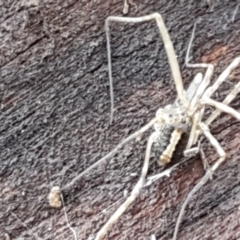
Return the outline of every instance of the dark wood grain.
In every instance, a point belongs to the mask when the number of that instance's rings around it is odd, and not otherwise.
[[[0,240],[7,234],[13,239],[36,239],[33,233],[42,239],[73,239],[73,235],[67,227],[63,212],[49,207],[47,197],[52,185],[64,186],[73,178],[110,151],[124,138],[144,125],[153,118],[158,108],[172,102],[177,97],[163,45],[154,22],[142,24],[111,24],[111,34],[115,103],[115,114],[113,126],[109,124],[110,104],[106,42],[104,22],[109,15],[122,15],[123,0],[79,1],[73,0],[41,1],[37,4],[30,5],[25,1],[11,1],[0,2],[0,44],[1,48],[0,61],[0,101],[1,105],[0,122]],[[192,62],[210,62],[216,66],[213,81],[235,57],[240,56],[240,8],[233,22],[232,17],[237,6],[237,1],[213,1],[210,7],[203,1],[135,1],[136,6],[131,6],[128,16],[139,16],[156,12],[161,13],[169,30],[178,58],[186,88],[198,70],[185,68],[184,61],[188,42],[191,35],[193,23],[197,20],[197,29],[192,52]],[[228,154],[227,160],[216,173],[213,180],[208,182],[194,197],[188,206],[180,228],[179,239],[240,239],[239,210],[240,197],[239,152],[240,141],[239,122],[224,114],[212,124],[211,130]],[[91,239],[125,199],[124,192],[130,192],[137,180],[141,170],[148,133],[142,141],[128,145],[108,163],[98,167],[77,182],[74,187],[63,192],[67,211],[70,223],[76,231],[79,239]],[[155,234],[158,240],[171,239],[180,208],[188,193],[204,174],[201,160],[196,156],[173,172],[172,176],[161,180],[142,190],[139,197],[108,234],[107,239],[150,239],[151,234]],[[229,83],[222,86],[215,98],[221,100],[239,78],[239,67],[229,79]],[[213,148],[204,140],[204,150],[210,162],[216,161],[218,157]],[[153,160],[149,170],[149,176],[162,171]],[[240,108],[240,99],[238,95],[231,105],[238,111]],[[175,160],[182,160],[181,154],[182,150],[180,145],[175,154]],[[17,220],[16,215],[26,226]]]

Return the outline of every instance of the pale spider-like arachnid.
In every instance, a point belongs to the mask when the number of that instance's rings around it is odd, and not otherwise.
[[[111,102],[111,122],[113,118],[113,97],[112,74],[111,59],[110,36],[109,24],[113,21],[127,23],[136,23],[155,20],[160,32],[168,58],[171,70],[175,84],[178,96],[177,100],[173,104],[158,110],[154,119],[124,140],[111,152],[97,162],[81,174],[81,176],[101,162],[112,156],[125,144],[141,135],[146,131],[153,126],[155,130],[150,136],[148,140],[144,162],[141,175],[136,185],[127,199],[117,210],[108,221],[100,230],[97,234],[95,240],[104,239],[107,232],[111,227],[135,199],[139,193],[144,184],[148,169],[151,149],[153,143],[158,140],[161,134],[161,130],[165,127],[172,126],[174,127],[169,145],[160,157],[160,162],[164,164],[169,162],[177,144],[184,130],[190,129],[189,139],[184,154],[187,156],[197,154],[200,148],[195,147],[199,141],[199,137],[203,134],[209,141],[216,150],[220,157],[212,166],[207,169],[205,174],[201,180],[189,193],[181,209],[176,226],[173,239],[177,239],[177,234],[181,219],[187,204],[195,192],[203,186],[212,175],[212,174],[226,158],[226,154],[214,136],[210,132],[208,127],[217,117],[221,112],[225,112],[240,120],[240,113],[227,105],[235,98],[240,89],[240,81],[226,97],[222,103],[212,100],[211,96],[228,77],[233,69],[237,67],[240,62],[240,57],[235,58],[231,64],[225,69],[212,86],[209,87],[210,81],[214,68],[213,64],[207,64],[203,63],[193,64],[189,64],[189,54],[194,35],[195,25],[187,51],[185,62],[187,67],[198,68],[206,68],[206,72],[204,75],[200,73],[197,74],[186,91],[184,90],[179,65],[176,56],[168,31],[160,14],[155,13],[146,16],[138,17],[119,17],[111,16],[106,19],[106,30],[109,70]],[[202,120],[206,104],[217,108],[204,123]]]
[[[177,144],[181,136],[184,131],[189,131],[189,139],[183,155],[190,156],[197,154],[199,150],[197,146],[201,135],[205,136],[216,150],[220,157],[213,165],[208,167],[205,174],[198,184],[190,191],[183,205],[178,218],[174,233],[173,239],[177,240],[177,234],[181,219],[187,204],[195,192],[203,186],[211,177],[213,173],[226,158],[226,154],[216,139],[209,130],[208,126],[218,117],[221,112],[225,112],[240,120],[240,113],[227,105],[235,98],[240,89],[240,81],[226,97],[222,103],[212,100],[211,96],[228,77],[233,69],[237,67],[240,62],[240,57],[235,58],[231,64],[222,72],[213,85],[209,87],[210,81],[214,68],[213,64],[207,64],[203,63],[193,64],[189,64],[189,54],[194,35],[195,25],[187,51],[185,62],[187,67],[198,68],[206,68],[205,74],[197,73],[186,92],[184,89],[178,61],[167,29],[161,16],[158,12],[140,17],[121,17],[111,16],[107,18],[105,23],[106,31],[108,56],[111,105],[111,122],[113,118],[113,90],[111,61],[110,34],[109,26],[110,22],[137,23],[155,20],[164,44],[177,92],[178,98],[173,104],[159,109],[156,113],[156,117],[140,129],[125,139],[111,152],[81,173],[68,184],[62,188],[62,190],[67,188],[88,172],[111,157],[126,144],[132,140],[140,136],[151,127],[154,127],[154,131],[150,136],[147,144],[145,157],[140,178],[127,199],[117,210],[100,230],[97,234],[95,240],[104,239],[106,233],[136,198],[144,184],[148,170],[151,148],[153,143],[161,145],[161,142],[158,142],[163,130],[172,127],[174,128],[170,138],[170,143],[160,157],[160,163],[165,164],[169,162]],[[217,108],[204,123],[202,120],[206,104]]]

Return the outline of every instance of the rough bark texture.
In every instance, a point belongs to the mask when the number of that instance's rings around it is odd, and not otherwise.
[[[172,102],[177,95],[162,42],[154,22],[142,24],[111,24],[111,34],[115,103],[116,110],[113,125],[109,125],[110,104],[106,42],[104,22],[108,15],[122,15],[123,0],[79,1],[74,0],[38,1],[1,0],[0,5],[0,74],[0,100],[1,104],[0,125],[0,240],[8,235],[12,239],[73,239],[73,235],[67,226],[63,211],[49,207],[47,197],[52,185],[64,186],[72,179],[111,150],[124,138],[145,124],[153,118],[158,108]],[[184,87],[188,86],[197,70],[184,67],[184,59],[193,24],[197,20],[197,29],[192,52],[192,61],[213,63],[216,67],[213,81],[235,57],[240,55],[240,9],[232,21],[237,5],[236,1],[212,1],[210,7],[203,1],[134,1],[135,6],[131,6],[128,16],[139,16],[155,12],[161,13],[169,30],[178,58],[184,80]],[[239,122],[226,115],[222,115],[210,128],[228,154],[227,160],[214,175],[214,180],[207,183],[194,197],[187,208],[180,230],[179,239],[240,239],[240,205]],[[148,133],[140,143],[130,143],[106,164],[98,167],[77,182],[74,187],[63,192],[69,221],[76,231],[79,239],[91,239],[125,199],[124,192],[130,192],[140,175]],[[143,189],[139,197],[109,232],[107,239],[150,239],[151,234],[155,234],[158,240],[171,239],[180,208],[189,191],[199,180],[204,172],[200,158],[196,156],[174,171],[172,175]],[[229,78],[230,84],[225,84],[218,92],[217,99],[222,99],[233,85],[239,80],[239,67]],[[216,161],[218,157],[213,148],[204,140],[204,149],[210,162]],[[149,170],[149,176],[162,171],[153,160]],[[240,100],[239,95],[230,106],[240,111]],[[181,156],[181,149],[177,149],[175,156]]]

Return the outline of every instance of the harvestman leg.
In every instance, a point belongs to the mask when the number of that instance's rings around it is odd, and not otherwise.
[[[207,170],[205,174],[197,185],[191,190],[186,199],[184,203],[181,208],[181,210],[178,217],[174,232],[173,240],[177,240],[177,235],[181,221],[182,218],[186,207],[188,203],[192,198],[195,193],[207,182],[212,175],[212,174],[225,159],[226,158],[226,154],[222,148],[219,143],[210,132],[208,126],[203,123],[199,123],[199,125],[203,133],[212,145],[216,150],[220,157],[218,161],[208,170]]]
[[[193,93],[194,94],[191,100],[190,107],[192,110],[190,113],[190,114],[194,112],[195,112],[196,108],[194,107],[197,106],[197,103],[203,94],[205,90],[210,83],[210,79],[211,79],[213,73],[214,67],[212,64],[202,63],[195,63],[193,64],[189,63],[189,56],[190,50],[193,40],[195,32],[196,25],[195,23],[192,35],[190,41],[186,56],[185,61],[186,66],[192,68],[205,68],[207,69],[206,72],[198,86]]]
[[[109,80],[110,87],[111,107],[110,124],[113,120],[114,102],[113,86],[112,73],[111,52],[110,41],[110,32],[109,25],[111,21],[126,23],[139,23],[148,21],[155,20],[157,25],[164,44],[165,50],[167,54],[168,59],[175,84],[179,100],[183,106],[187,109],[189,105],[189,103],[186,97],[185,92],[183,86],[182,79],[179,66],[175,52],[167,29],[165,25],[161,15],[159,13],[155,13],[140,17],[123,17],[111,16],[107,18],[105,24],[107,44],[108,58]]]
[[[210,132],[208,127],[205,123],[201,122],[198,125],[203,133],[210,142],[220,156],[220,158],[211,168],[207,170],[205,174],[198,184],[191,190],[182,206],[181,210],[178,217],[177,223],[175,228],[173,240],[177,240],[177,235],[179,228],[180,223],[184,213],[186,207],[188,203],[196,192],[211,178],[212,174],[220,165],[225,159],[226,155],[224,151],[217,140],[216,140]],[[232,108],[222,103],[213,100],[209,98],[205,97],[205,98],[206,99],[202,100],[202,104],[207,104],[215,107],[219,110],[223,112],[225,112],[231,115],[237,119],[240,120],[240,113],[235,110]]]
[[[81,173],[71,180],[71,182],[64,186],[62,189],[63,190],[70,188],[71,186],[83,176],[91,170],[97,166],[101,164],[105,161],[111,157],[115,155],[115,153],[125,145],[132,140],[138,138],[136,137],[140,136],[146,131],[153,126],[156,121],[157,123],[158,118],[154,118],[154,119],[144,126],[139,130],[135,132],[122,141],[121,143],[116,146],[114,150],[113,150],[105,156],[92,165]]]
[[[214,85],[208,89],[206,90],[210,92],[205,93],[207,94],[209,98],[216,90],[216,88],[217,88],[221,85],[223,81],[225,81],[230,74],[233,69],[237,67],[240,63],[240,57],[237,58],[236,57],[233,61],[219,77]],[[236,96],[240,90],[240,81],[234,88],[226,97],[223,102],[224,104],[228,105]],[[206,124],[209,125],[218,117],[221,112],[221,111],[217,109],[217,110],[214,111],[208,119],[207,118]],[[210,88],[215,87],[212,89]],[[214,86],[215,85],[217,86]]]
[[[222,73],[215,82],[214,84],[207,89],[203,96],[211,97],[211,96],[219,87],[224,81],[226,81],[227,78],[233,70],[234,69],[240,64],[240,57],[236,57],[238,58],[235,58],[232,62]]]
[[[108,231],[112,226],[126,210],[136,198],[139,194],[141,189],[144,185],[146,176],[148,171],[150,155],[151,155],[151,148],[154,141],[154,133],[152,133],[148,140],[146,151],[145,158],[143,166],[141,175],[137,183],[133,189],[130,196],[124,202],[111,217],[108,221],[100,230],[97,234],[95,240],[103,240]]]
[[[190,41],[188,46],[187,53],[185,59],[185,63],[187,67],[192,68],[205,68],[207,69],[205,74],[202,79],[202,81],[199,76],[199,81],[200,81],[198,85],[195,89],[192,90],[192,94],[190,102],[190,109],[192,109],[192,110],[189,115],[193,115],[191,114],[196,111],[196,110],[195,106],[199,105],[197,104],[199,100],[203,94],[205,90],[210,83],[210,80],[212,76],[214,69],[214,68],[213,64],[201,63],[189,63],[190,57],[190,50],[193,44],[194,35],[195,35],[196,24],[195,22],[193,29]],[[189,138],[188,143],[185,150],[189,150],[193,144],[195,138],[196,132],[197,123],[200,116],[196,116],[193,120],[193,123]],[[202,113],[205,110],[203,109]]]
[[[223,104],[228,105],[236,96],[239,93],[240,89],[240,82],[238,82],[238,83],[230,93],[231,94],[227,95],[223,102]],[[209,126],[220,114],[222,112],[218,109],[216,110],[215,110],[207,120],[205,124]]]
[[[214,68],[212,64],[198,63],[194,64],[190,64],[189,61],[190,50],[192,46],[195,33],[196,25],[195,23],[193,29],[186,55],[185,59],[185,63],[187,67],[196,68],[207,68],[207,70],[203,78],[202,73],[198,73],[190,84],[186,92],[186,94],[187,98],[190,103],[190,109],[194,109],[193,106],[196,106],[199,99],[202,95],[207,86],[209,85],[211,76],[212,76],[213,71],[213,67]],[[160,164],[164,165],[170,161],[177,144],[179,141],[183,132],[179,129],[176,128],[172,134],[171,137],[170,142],[166,149],[161,156],[160,160]],[[198,114],[194,115],[193,123],[188,143],[185,151],[185,155],[188,156],[194,154],[194,156],[198,150],[199,152],[198,148],[190,149],[192,145],[194,138],[196,130],[197,124],[199,121],[200,116],[201,115]]]
[[[233,61],[222,73],[211,87],[207,88],[207,89],[203,96],[203,100],[205,98],[210,98],[210,97],[228,77],[233,70],[240,64],[240,57],[238,57],[233,60]],[[240,83],[238,83],[231,92],[227,95],[222,104],[228,105],[236,96],[240,90]],[[217,109],[210,115],[206,122],[207,125],[209,125],[220,115],[221,111],[220,109]],[[193,144],[196,144],[198,138],[201,133],[201,131],[197,131],[197,132],[194,139]]]
[[[205,104],[216,107],[217,108],[221,111],[227,113],[231,115],[237,119],[240,120],[240,113],[234,109],[228,106],[227,105],[220,102],[218,102],[210,98],[206,97],[200,101],[202,102],[200,103]]]

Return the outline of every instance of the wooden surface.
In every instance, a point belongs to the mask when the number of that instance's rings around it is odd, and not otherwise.
[[[49,207],[47,197],[51,186],[64,186],[80,173],[110,151],[123,139],[153,118],[158,108],[172,102],[177,97],[163,45],[154,22],[142,24],[111,24],[111,34],[115,103],[115,114],[113,126],[109,124],[110,102],[106,45],[104,22],[109,15],[122,15],[123,0],[81,1],[11,1],[0,1],[0,44],[1,48],[0,61],[0,101],[1,105],[0,126],[0,240],[8,235],[11,239],[74,239],[72,233],[67,226],[63,211]],[[203,1],[141,1],[130,7],[129,16],[139,16],[156,12],[161,13],[169,30],[178,58],[186,89],[197,70],[184,67],[184,60],[193,25],[197,20],[197,28],[192,51],[192,61],[212,63],[216,66],[213,81],[235,57],[240,56],[240,8],[232,22],[238,1],[213,1],[210,7]],[[180,228],[179,239],[240,239],[240,205],[239,122],[225,114],[211,125],[211,130],[228,154],[227,160],[216,173],[213,180],[208,182],[194,197],[187,208]],[[138,144],[134,142],[128,145],[107,164],[103,164],[81,179],[71,188],[63,192],[66,208],[70,223],[77,233],[79,239],[92,239],[125,198],[124,193],[130,193],[140,174],[148,132]],[[201,160],[196,156],[176,169],[169,178],[165,178],[143,189],[139,197],[108,234],[107,239],[150,239],[151,234],[155,234],[157,240],[171,239],[180,208],[188,193],[204,174]],[[239,67],[214,97],[221,100],[234,83],[240,80]],[[216,161],[218,157],[213,148],[204,140],[204,150],[210,162]],[[156,162],[152,161],[148,176],[162,172]],[[240,99],[238,95],[231,105],[240,111]],[[175,154],[175,160],[181,160],[181,145]]]

